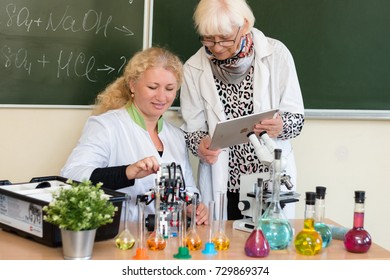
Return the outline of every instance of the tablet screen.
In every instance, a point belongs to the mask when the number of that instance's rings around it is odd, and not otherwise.
[[[254,125],[265,119],[270,119],[275,117],[279,110],[277,109],[273,109],[271,110],[252,114],[243,116],[236,118],[218,122],[215,129],[210,147],[210,149],[215,150],[224,148],[244,143],[249,142],[247,134],[253,130]]]

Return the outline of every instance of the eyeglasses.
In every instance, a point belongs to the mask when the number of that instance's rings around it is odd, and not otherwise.
[[[240,30],[240,27],[239,27],[235,37],[233,40],[214,41],[206,40],[201,37],[199,38],[202,44],[207,47],[213,47],[217,44],[218,44],[222,47],[232,47],[235,43]]]

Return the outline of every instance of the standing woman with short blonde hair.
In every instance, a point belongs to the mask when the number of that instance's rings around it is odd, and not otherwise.
[[[304,124],[304,106],[299,83],[292,55],[284,44],[267,36],[254,27],[255,17],[245,0],[200,0],[194,12],[195,27],[199,35],[202,46],[184,65],[184,81],[180,94],[180,101],[184,123],[181,128],[185,131],[187,145],[193,154],[200,159],[198,170],[199,185],[205,203],[218,198],[218,192],[226,192],[228,201],[225,217],[230,220],[241,219],[242,215],[238,207],[241,180],[242,176],[253,174],[261,174],[265,177],[269,176],[269,167],[261,163],[254,151],[254,147],[249,143],[232,146],[228,148],[214,151],[209,149],[212,136],[217,122],[272,109],[279,109],[280,114],[276,118],[262,121],[254,127],[254,132],[258,135],[264,130],[276,142],[277,146],[283,150],[282,154],[287,160],[286,173],[291,176],[294,187],[296,183],[296,172],[295,161],[290,140],[300,134]],[[287,204],[285,210],[288,218],[294,218],[294,204]]]

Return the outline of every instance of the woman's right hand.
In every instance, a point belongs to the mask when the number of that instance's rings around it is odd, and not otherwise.
[[[204,162],[209,164],[213,164],[216,162],[221,151],[220,149],[216,150],[211,150],[209,149],[211,142],[211,138],[208,136],[207,136],[201,139],[198,149],[198,153],[200,160]]]
[[[145,177],[151,174],[155,174],[159,170],[160,166],[155,156],[150,156],[138,161],[135,163],[127,166],[126,171],[126,175],[129,180],[133,179],[137,179]]]

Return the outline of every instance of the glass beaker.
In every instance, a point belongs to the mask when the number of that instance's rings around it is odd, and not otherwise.
[[[298,253],[304,255],[310,256],[315,255],[319,253],[322,247],[322,238],[320,233],[316,231],[314,226],[315,220],[315,208],[316,192],[306,192],[305,214],[304,221],[304,226],[302,230],[296,235],[294,242],[295,248]]]
[[[218,254],[217,253],[214,243],[212,241],[213,233],[214,215],[214,206],[215,202],[214,201],[210,201],[209,204],[209,223],[208,240],[205,244],[205,248],[202,251],[203,254],[212,255]]]
[[[261,227],[266,238],[269,244],[271,250],[275,250],[286,249],[292,241],[293,233],[291,225],[284,213],[280,203],[281,174],[281,157],[282,149],[275,149],[274,154],[275,159],[272,166],[273,178],[273,189],[271,201],[269,205],[265,211],[262,217]]]
[[[263,233],[261,226],[262,218],[261,220],[262,212],[262,202],[263,186],[263,182],[262,178],[258,178],[255,191],[256,213],[254,221],[257,221],[257,225],[251,233],[246,241],[244,249],[247,256],[252,257],[257,257],[259,258],[268,256],[270,249],[268,242]]]
[[[223,226],[223,222],[224,204],[225,193],[221,192],[219,194],[219,212],[218,229],[214,232],[212,240],[213,244],[214,243],[216,251],[217,250],[225,250],[229,249],[230,243],[230,239],[226,236],[225,231]]]
[[[202,245],[202,241],[198,233],[197,232],[196,217],[197,199],[196,195],[193,195],[192,199],[192,203],[191,208],[192,206],[191,218],[191,222],[189,230],[186,233],[185,242],[186,240],[186,246],[192,251],[198,250],[200,249]]]
[[[322,242],[322,247],[325,248],[329,246],[332,239],[332,233],[330,227],[326,224],[324,220],[325,218],[325,201],[326,187],[321,186],[317,186],[316,189],[315,213],[315,222],[314,226],[315,230],[321,234]]]
[[[178,202],[179,216],[179,235],[178,233],[179,242],[178,253],[174,254],[174,258],[181,259],[188,259],[192,257],[189,253],[189,249],[186,245],[186,233],[187,223],[186,208],[186,204],[183,200]]]
[[[365,191],[355,191],[355,202],[353,224],[353,228],[348,231],[344,237],[344,245],[346,250],[353,253],[363,253],[367,252],[370,248],[372,241],[371,235],[365,230],[364,226],[365,204]]]
[[[149,258],[147,254],[147,249],[145,245],[145,224],[144,203],[141,198],[140,196],[138,199],[137,197],[138,211],[138,246],[136,250],[136,255],[132,257],[134,258],[132,259],[144,260],[149,259]]]
[[[124,219],[123,221],[124,225],[124,229],[114,238],[117,249],[118,248],[122,250],[126,250],[130,249],[134,246],[135,242],[135,239],[128,227],[128,218],[130,206],[130,198],[129,194],[125,194],[125,206],[123,210],[124,210]]]
[[[149,236],[147,240],[147,245],[150,250],[164,250],[166,246],[166,241],[164,237],[161,233],[160,226],[160,195],[161,197],[160,190],[160,189],[157,185],[154,191],[155,195],[155,225],[154,230]]]

